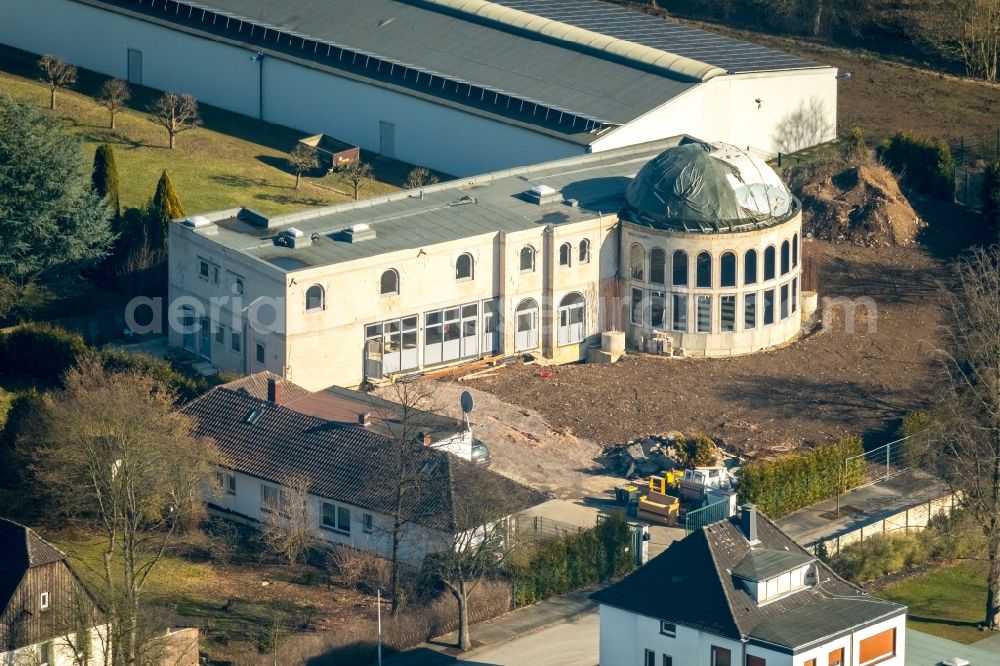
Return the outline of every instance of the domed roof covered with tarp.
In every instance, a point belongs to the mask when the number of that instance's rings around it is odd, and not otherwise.
[[[788,220],[798,209],[798,205],[778,175],[761,159],[733,146],[722,144],[712,145],[698,142],[685,144],[668,149],[646,164],[628,185],[621,217],[630,222],[659,229],[711,233],[747,231],[771,226]]]

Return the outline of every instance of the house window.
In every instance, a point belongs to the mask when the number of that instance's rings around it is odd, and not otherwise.
[[[38,644],[38,662],[39,666],[49,666],[54,663],[54,646],[52,641],[48,641],[43,643]]]
[[[310,311],[323,310],[325,305],[324,300],[324,291],[322,286],[318,285],[312,285],[307,289],[306,296],[306,311]]]
[[[237,353],[241,352],[242,345],[241,334],[235,331],[231,331],[231,351]]]
[[[237,295],[242,295],[244,292],[244,282],[243,277],[231,272],[230,271],[229,275],[233,283],[232,286],[232,292]]]
[[[469,280],[474,278],[474,260],[470,253],[462,253],[456,261],[456,280]]]
[[[875,635],[861,640],[859,652],[860,660],[860,666],[864,666],[868,664],[873,664],[895,655],[895,629],[892,628]]]
[[[769,325],[774,323],[774,300],[775,294],[774,290],[768,290],[764,292],[763,303],[763,325]]]
[[[712,300],[710,296],[697,296],[696,305],[697,305],[696,322],[697,332],[702,333],[711,333],[711,312]]]
[[[664,654],[662,657],[662,666],[673,666],[673,660],[671,655]]]
[[[255,343],[255,359],[258,364],[265,364],[265,345],[262,343]]]
[[[766,660],[762,657],[747,655],[746,660],[746,666],[766,666]]]
[[[653,328],[663,330],[665,327],[665,310],[666,304],[664,292],[658,291],[650,291],[650,324]]]
[[[650,282],[657,284],[665,284],[666,258],[666,254],[664,250],[660,248],[653,248],[650,253]]]
[[[757,281],[757,251],[752,249],[745,252],[744,265],[744,284],[755,284]]]
[[[399,294],[399,276],[396,270],[390,269],[382,273],[380,280],[380,292],[382,295],[395,294]]]
[[[708,288],[712,286],[712,256],[707,252],[702,252],[698,254],[696,262],[696,286],[701,287]]]
[[[585,315],[586,303],[584,297],[577,292],[565,295],[560,302],[558,310],[559,323],[557,334],[557,340],[559,345],[571,344],[581,342],[586,334]]]
[[[797,278],[793,278],[791,285],[791,300],[792,302],[791,309],[793,313],[798,311],[798,291]]]
[[[47,610],[49,606],[49,592],[42,592],[40,595],[40,610]]]
[[[844,666],[844,648],[839,648],[829,653],[828,662],[828,666]]]
[[[688,328],[688,296],[685,294],[673,294],[672,311],[672,330],[676,332],[687,332]]]
[[[370,513],[365,513],[362,515],[362,519],[363,531],[366,533],[371,533],[374,531],[373,524],[373,515]]]
[[[633,324],[641,326],[643,322],[642,311],[643,297],[643,293],[642,289],[632,288],[631,305],[631,320]]]
[[[720,332],[731,332],[735,331],[736,306],[736,296],[732,295],[725,295],[720,297]]]
[[[732,666],[731,659],[731,650],[715,646],[711,646],[711,653],[710,666]]]
[[[815,658],[807,660],[803,663],[803,666],[817,666],[817,661]]]
[[[687,255],[684,251],[678,250],[673,253],[672,262],[672,284],[676,286],[686,286],[688,283],[688,260]]]
[[[560,266],[568,267],[571,266],[572,252],[572,247],[570,243],[565,243],[560,246],[559,255],[559,262]]]
[[[660,634],[670,637],[676,637],[676,624],[671,622],[661,621],[660,624]]]
[[[520,272],[533,272],[535,269],[535,251],[533,247],[528,245],[521,249],[520,254]]]
[[[287,499],[285,491],[281,488],[265,484],[261,484],[261,510],[265,512],[283,512],[287,504]]]
[[[766,247],[764,254],[764,281],[774,279],[775,275],[775,250],[774,246]]]
[[[644,666],[656,666],[656,654],[653,650],[645,649],[644,652]]]
[[[203,259],[199,259],[199,277],[203,279],[208,280],[210,275],[210,267],[209,262]]]
[[[630,259],[631,275],[632,279],[643,280],[644,277],[645,252],[643,246],[635,242],[630,249]]]
[[[720,265],[720,286],[725,287],[736,287],[737,265],[735,253],[727,252],[721,256]]]
[[[215,330],[215,341],[217,344],[224,345],[226,337],[225,334],[225,327],[220,325],[216,325]]]
[[[751,330],[756,327],[757,293],[749,293],[744,295],[744,330]]]
[[[236,495],[236,478],[234,474],[226,472],[218,472],[216,475],[218,484],[221,490],[230,495]]]
[[[345,534],[350,534],[350,511],[348,508],[324,502],[322,505],[322,527],[329,529]]]
[[[578,252],[579,256],[579,263],[590,263],[590,241],[584,238],[580,243]]]
[[[792,250],[792,266],[793,268],[798,266],[799,244],[799,238],[797,234],[793,235],[791,252]]]
[[[211,267],[211,274],[213,284],[218,284],[220,280],[220,266],[213,264]]]
[[[781,274],[784,275],[788,273],[790,269],[790,244],[787,240],[782,243],[780,253],[780,260]]]

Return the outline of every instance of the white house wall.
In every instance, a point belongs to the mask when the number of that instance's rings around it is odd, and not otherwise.
[[[836,138],[837,118],[837,72],[835,68],[824,67],[815,69],[729,75],[716,77],[691,89],[628,124],[607,133],[590,146],[595,153],[659,138],[687,134],[712,142],[725,142],[765,154],[788,153]]]
[[[69,634],[65,636],[54,637],[51,641],[53,653],[53,658],[47,666],[76,666],[78,662],[69,643],[77,641],[76,634]],[[40,663],[38,659],[39,644],[0,653],[0,666],[35,666]],[[104,649],[108,635],[108,625],[99,625],[91,630],[90,649],[90,664],[103,664],[105,660],[105,653]]]
[[[672,656],[675,666],[709,666],[712,645],[731,650],[733,665],[742,664],[742,643],[736,641],[698,631],[676,624],[676,637],[668,637],[660,634],[660,621],[602,604],[600,608],[600,666],[644,665],[644,652],[647,648],[656,652],[656,664],[662,664],[662,655]],[[791,666],[790,657],[788,661],[775,661],[773,666]],[[664,600],[664,603],[683,603],[679,600]],[[768,666],[772,666],[772,662],[768,660]]]
[[[114,77],[127,78],[128,48],[142,51],[142,84],[158,89],[190,93],[202,102],[257,118],[261,108],[259,74],[263,72],[263,119],[311,134],[324,132],[374,152],[380,152],[380,120],[395,124],[395,158],[457,175],[470,175],[552,160],[585,153],[584,146],[343,77],[268,55],[260,65],[249,60],[254,50],[199,37],[69,0],[5,0],[0,6],[0,42],[33,53],[53,53],[74,64]]]

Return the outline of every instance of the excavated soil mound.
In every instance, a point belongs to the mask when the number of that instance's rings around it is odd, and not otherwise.
[[[872,247],[889,246],[903,246],[912,244],[923,224],[900,189],[894,175],[884,166],[877,164],[850,165],[843,162],[823,162],[790,169],[787,175],[788,184],[803,205],[803,227],[806,234],[819,239]]]

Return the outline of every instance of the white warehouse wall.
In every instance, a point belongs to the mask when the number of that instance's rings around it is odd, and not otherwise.
[[[128,48],[142,51],[142,83],[153,88],[190,93],[204,103],[257,118],[259,111],[259,72],[263,71],[263,116],[266,121],[292,127],[309,134],[324,132],[377,153],[380,149],[380,120],[395,124],[395,158],[457,175],[471,175],[583,154],[586,147],[372,85],[333,75],[321,70],[271,56],[265,57],[261,66],[249,60],[253,49],[224,44],[70,0],[5,0],[0,6],[0,42],[33,53],[52,53],[76,65],[111,76],[126,78]]]

